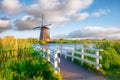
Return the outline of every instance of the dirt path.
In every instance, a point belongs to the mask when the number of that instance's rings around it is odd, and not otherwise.
[[[82,67],[80,67],[80,66],[65,59],[61,58],[61,61],[59,65],[60,66],[60,70],[64,80],[108,80],[108,79],[104,77],[99,74],[92,71],[86,69]]]

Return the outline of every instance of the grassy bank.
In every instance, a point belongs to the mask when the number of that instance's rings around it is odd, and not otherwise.
[[[96,43],[97,46],[95,47],[99,48],[104,49],[104,51],[100,53],[102,57],[102,58],[101,62],[103,71],[105,71],[105,75],[106,75],[112,80],[120,80],[120,42],[112,41],[108,42],[110,41],[106,41],[101,43],[100,42]]]
[[[0,80],[62,80],[62,78],[60,74],[59,73],[57,74],[54,73],[54,70],[50,63],[40,55],[40,52],[34,50],[33,48],[27,39],[15,39],[12,38],[8,39],[1,39],[0,42]]]
[[[24,55],[24,57],[23,59],[23,55],[19,56],[18,55],[16,60],[16,56],[12,57],[13,56],[8,56],[3,59],[2,57],[0,68],[0,80],[30,80],[28,79],[32,80],[30,79],[35,80],[62,80],[61,76],[59,75],[61,74],[56,74],[55,75],[54,70],[50,63],[40,55],[39,55],[40,53],[36,51],[31,52],[31,51],[29,52],[28,50],[29,54]]]

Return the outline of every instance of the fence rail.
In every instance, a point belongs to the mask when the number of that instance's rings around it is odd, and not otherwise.
[[[102,58],[99,54],[100,51],[104,51],[101,49],[87,48],[77,48],[82,51],[78,51],[73,48],[69,49],[71,48],[62,47],[64,48],[60,51],[62,51],[61,55],[64,55],[65,58],[70,57],[71,57],[71,61],[73,62],[75,58],[76,59],[81,61],[81,65],[83,65],[84,61],[85,62],[89,64],[91,64],[97,67],[95,68],[98,69],[103,66],[99,63],[100,58],[101,60]],[[97,59],[94,61],[85,59],[85,56],[93,58]],[[84,51],[87,50],[93,51],[96,53],[92,54]],[[81,55],[81,57],[77,56],[74,55],[76,54]]]

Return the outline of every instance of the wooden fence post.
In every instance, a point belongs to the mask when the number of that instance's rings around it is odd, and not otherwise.
[[[47,59],[50,63],[50,50],[47,50]]]
[[[63,48],[61,43],[60,50],[61,48],[60,54],[60,58],[62,55],[63,50],[62,52],[62,50]]]
[[[45,50],[46,52],[45,48],[42,48],[42,56],[45,57]]]
[[[96,63],[99,64],[99,58],[96,58]],[[100,51],[96,50],[96,55],[99,56],[99,52]],[[99,69],[99,66],[97,66],[96,69]]]
[[[82,52],[81,57],[82,61],[81,59],[81,66],[83,66],[84,60],[84,48],[82,48],[81,51]]]
[[[58,57],[58,54],[56,50],[54,53],[54,69],[56,74],[58,71],[58,59],[57,61]]]
[[[74,48],[72,48],[72,53],[71,51],[72,59],[72,63],[74,60]]]
[[[67,58],[67,52],[66,50],[64,54],[65,58],[66,60]]]

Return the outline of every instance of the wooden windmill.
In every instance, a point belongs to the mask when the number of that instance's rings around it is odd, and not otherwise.
[[[40,29],[40,33],[39,40],[41,40],[50,41],[50,37],[49,28],[46,26],[50,26],[52,24],[47,25],[43,25],[44,16],[42,14],[42,21],[41,19],[42,23],[41,21],[41,26],[39,26],[32,29]]]

